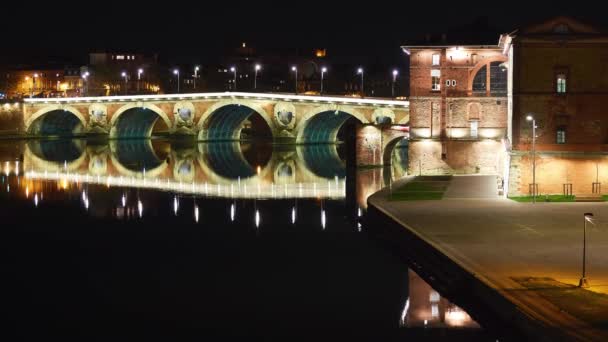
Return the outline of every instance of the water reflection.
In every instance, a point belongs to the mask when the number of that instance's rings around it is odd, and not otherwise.
[[[175,148],[168,143],[155,145],[149,140],[134,140],[112,141],[107,145],[87,145],[82,141],[33,141],[27,143],[24,154],[23,168],[27,179],[50,180],[68,183],[104,184],[108,186],[120,186],[155,189],[217,197],[242,198],[345,198],[345,167],[334,145],[320,145],[309,148],[293,146],[289,149],[277,150],[267,146],[256,147],[254,155],[262,157],[248,159],[246,150],[254,148],[236,143],[209,143]]]
[[[23,152],[0,157],[2,168],[0,202],[6,209],[4,231],[8,230],[18,237],[14,255],[31,254],[34,259],[12,258],[24,272],[14,279],[32,279],[27,283],[50,287],[36,276],[48,268],[60,273],[48,307],[72,313],[53,299],[78,301],[84,297],[91,312],[110,310],[109,316],[118,316],[133,307],[163,322],[186,321],[185,325],[223,328],[222,333],[236,329],[233,323],[243,317],[238,328],[265,336],[274,333],[278,326],[300,332],[302,327],[333,327],[341,332],[367,328],[376,335],[377,331],[424,326],[474,328],[479,327],[464,312],[437,295],[428,285],[369,241],[360,222],[349,220],[345,202],[345,177],[355,176],[359,204],[352,216],[356,218],[364,215],[365,196],[386,184],[385,169],[368,170],[353,175],[347,174],[343,156],[337,146],[283,147],[226,144],[214,145],[198,144],[194,145],[135,140],[95,144],[78,141],[29,141],[23,148]],[[18,295],[19,301],[40,310],[46,319],[51,316],[45,309],[29,302],[30,294]],[[98,304],[90,295],[91,288],[102,292]],[[87,331],[99,331],[99,324],[87,322]],[[80,242],[64,244],[58,253],[56,240]],[[91,279],[92,284],[84,285],[77,279]],[[95,268],[102,270],[93,275],[86,273]],[[71,268],[75,261],[84,267]],[[75,321],[70,315],[59,319]]]
[[[453,327],[479,329],[479,324],[472,319],[464,310],[453,304],[444,298],[419,276],[410,269],[408,273],[409,285],[409,296],[405,304],[400,321],[400,325],[404,327],[446,328]]]

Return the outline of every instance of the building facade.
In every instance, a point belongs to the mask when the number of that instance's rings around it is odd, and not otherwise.
[[[501,36],[496,45],[426,45],[404,46],[403,50],[410,56],[410,136],[409,169],[411,174],[493,173],[502,174],[506,166],[505,140],[507,131],[508,103],[508,57],[504,49],[506,36]]]
[[[512,66],[512,116],[510,134],[512,149],[509,189],[511,195],[531,194],[534,188],[532,178],[536,179],[536,188],[539,194],[573,194],[604,193],[601,184],[608,182],[608,117],[605,113],[605,106],[608,102],[608,70],[605,66],[608,61],[608,34],[596,28],[567,17],[557,17],[542,23],[516,31],[511,34],[508,48]],[[537,126],[535,143],[536,157],[535,177],[533,177],[532,138],[532,121],[527,120],[528,116],[533,117]]]

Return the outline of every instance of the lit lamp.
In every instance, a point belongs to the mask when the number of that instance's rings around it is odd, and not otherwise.
[[[179,71],[178,69],[174,69],[173,73],[177,76],[177,92],[180,93],[180,82]]]
[[[193,89],[196,89],[196,80],[198,76],[198,71],[200,70],[199,66],[195,66],[194,70],[194,74]]]
[[[583,241],[583,249],[582,270],[582,276],[579,281],[579,287],[589,287],[588,282],[585,275],[586,271],[586,223],[589,222],[593,225],[593,213],[584,213],[584,220]]]
[[[320,93],[322,96],[323,92],[323,89],[324,75],[327,71],[327,68],[326,67],[322,67],[321,72],[321,84]]]
[[[230,68],[230,71],[233,72],[234,77],[233,82],[233,90],[236,91],[237,81],[237,75],[236,66],[235,68],[234,66]]]
[[[258,73],[261,69],[261,65],[260,64],[256,64],[255,66],[254,77],[254,89],[257,89],[257,77]]]
[[[535,120],[533,116],[529,114],[526,118],[527,121],[531,121],[532,125],[532,144],[533,166],[533,178],[532,189],[533,203],[535,203],[537,189],[536,188],[535,174],[536,160],[535,146],[536,134],[536,128],[537,128]]]
[[[88,76],[90,75],[88,71],[82,75],[83,81],[83,94],[84,96],[87,92],[88,80]]]
[[[140,68],[138,70],[138,76],[137,91],[139,94],[140,88],[141,75],[143,74],[143,70],[144,69]]]
[[[127,94],[128,82],[128,75],[127,73],[123,71],[121,74],[122,78],[123,77],[125,81],[125,94]]]
[[[396,79],[398,75],[398,70],[394,69],[392,73],[393,77],[392,84],[392,97],[395,97],[395,87]]]
[[[356,73],[361,75],[361,97],[364,97],[364,71],[362,67],[359,67]]]
[[[292,66],[291,70],[295,73],[295,93],[297,96],[298,88],[298,70],[296,66]]]

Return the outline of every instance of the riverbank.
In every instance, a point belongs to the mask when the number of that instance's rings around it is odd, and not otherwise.
[[[442,200],[410,201],[389,201],[390,190],[386,189],[375,194],[369,198],[370,229],[375,229],[382,238],[396,248],[397,252],[415,256],[422,269],[417,271],[444,284],[442,291],[469,293],[489,312],[507,325],[515,326],[525,335],[534,340],[574,339],[581,340],[608,340],[606,325],[608,317],[598,317],[592,322],[576,306],[567,308],[558,300],[521,279],[550,279],[565,286],[569,292],[577,284],[581,273],[583,212],[593,212],[597,220],[594,226],[588,227],[587,243],[587,277],[590,283],[590,291],[599,293],[608,291],[608,256],[602,253],[608,245],[607,221],[608,207],[605,203],[519,203],[496,196],[496,178],[489,176],[454,176]],[[592,296],[574,294],[572,300],[583,301],[579,308],[592,307],[603,301]]]

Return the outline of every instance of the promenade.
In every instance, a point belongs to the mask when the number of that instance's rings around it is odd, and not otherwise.
[[[592,212],[595,216],[594,224],[587,224],[587,277],[590,286],[588,290],[598,293],[608,293],[608,203],[519,203],[497,196],[495,176],[454,176],[442,200],[418,201],[389,201],[387,189],[370,196],[369,204],[435,248],[482,282],[494,289],[533,319],[570,337],[582,340],[608,340],[606,333],[606,308],[598,308],[594,297],[591,302],[569,303],[573,305],[600,312],[590,324],[585,314],[576,318],[579,312],[568,313],[563,304],[547,298],[543,292],[526,285],[525,279],[550,278],[563,285],[565,290],[572,290],[578,284],[582,269],[583,227],[583,213]]]

